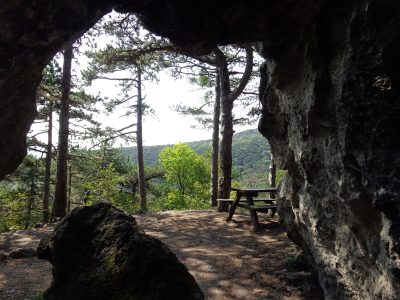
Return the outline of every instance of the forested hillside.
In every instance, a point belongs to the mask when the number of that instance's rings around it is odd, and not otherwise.
[[[270,147],[266,139],[259,133],[257,129],[252,129],[234,134],[233,141],[233,168],[241,175],[257,172],[258,173],[262,173],[267,172],[270,159]],[[161,150],[170,145],[158,145],[154,146],[144,146],[144,159],[146,164],[153,165],[157,163],[158,157]],[[207,150],[211,151],[211,140],[204,140],[200,141],[196,141],[187,143],[193,150],[200,154],[204,154]],[[126,147],[121,149],[124,155],[128,156],[130,161],[136,161],[136,147]]]

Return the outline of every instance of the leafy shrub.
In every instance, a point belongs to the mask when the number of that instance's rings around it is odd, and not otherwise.
[[[114,168],[112,164],[111,164],[106,167],[99,170],[96,174],[90,174],[82,184],[82,188],[85,190],[90,191],[90,194],[88,194],[88,203],[90,204],[98,200],[107,200],[111,201],[117,196],[119,192],[118,187],[118,183],[122,180],[122,176],[117,173]]]
[[[4,187],[0,187],[0,204],[1,208],[0,213],[0,232],[12,231],[17,230],[23,229],[25,218],[26,210],[26,206],[28,195],[22,191],[10,189],[3,186]]]
[[[164,188],[165,192],[165,196],[163,205],[164,209],[198,209],[208,207],[207,199],[208,199],[210,175],[209,165],[206,159],[202,156],[198,154],[191,148],[187,145],[183,144],[177,144],[172,147],[168,147],[162,150],[160,154],[160,163],[164,170],[166,179]]]

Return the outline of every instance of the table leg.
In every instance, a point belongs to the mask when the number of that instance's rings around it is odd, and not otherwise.
[[[260,228],[259,227],[259,222],[257,214],[257,212],[253,210],[249,209],[252,221],[255,228],[256,229]],[[251,195],[246,194],[246,200],[248,205],[253,206],[254,204],[254,202]]]
[[[229,213],[227,219],[226,217],[226,221],[230,221],[232,218],[235,212],[237,206],[241,198],[241,193],[238,191],[236,194],[235,200],[232,204],[229,209]]]

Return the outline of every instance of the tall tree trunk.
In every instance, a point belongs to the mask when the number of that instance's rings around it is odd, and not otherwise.
[[[220,99],[221,95],[220,86],[220,78],[218,68],[216,72],[215,95],[215,99],[213,117],[213,126],[212,145],[212,149],[211,172],[211,184],[210,203],[212,207],[217,207],[218,189],[218,174],[219,142],[219,135],[220,113]]]
[[[60,110],[60,121],[58,143],[57,175],[54,205],[53,206],[53,217],[64,217],[66,213],[67,203],[67,166],[68,148],[69,126],[69,107],[71,79],[71,68],[73,52],[72,44],[64,52],[64,58],[62,82],[62,90]]]
[[[225,56],[221,50],[221,55],[217,55],[217,60],[220,77],[221,105],[221,133],[220,156],[222,176],[219,181],[219,198],[226,199],[230,197],[232,162],[232,148],[233,126],[233,116],[232,118],[233,102],[229,97],[230,91],[230,84],[227,61]],[[228,211],[228,203],[220,202],[218,206],[218,211]]]
[[[140,199],[141,210],[146,211],[147,209],[146,188],[144,168],[143,150],[142,127],[142,115],[143,111],[142,98],[142,89],[141,72],[141,68],[139,67],[137,68],[138,72],[137,93],[138,93],[137,98],[137,154],[138,176],[138,180]]]
[[[24,228],[27,229],[28,229],[31,221],[31,214],[34,201],[36,187],[35,182],[36,173],[35,170],[36,170],[33,165],[30,168],[29,172],[30,176],[30,189],[28,201],[27,210],[27,214]],[[36,164],[38,163],[33,163]]]
[[[253,52],[251,46],[246,46],[246,65],[245,70],[239,84],[235,90],[231,91],[228,66],[225,54],[218,48],[214,49],[220,77],[221,103],[221,138],[220,155],[222,176],[219,181],[219,198],[228,199],[230,195],[232,170],[232,140],[234,131],[233,128],[233,117],[232,113],[234,100],[238,98],[243,91],[249,80],[250,79],[253,67]],[[218,211],[228,211],[228,203],[218,203]]]
[[[269,168],[269,173],[268,177],[269,183],[271,187],[275,187],[276,185],[276,165],[274,161],[274,159],[272,153],[271,154],[271,160]],[[274,193],[270,193],[270,197],[271,199],[275,199],[276,198],[276,194]]]
[[[268,180],[271,187],[275,187],[276,185],[276,165],[274,161],[274,159],[272,153],[271,154],[271,160],[269,168],[269,173]]]
[[[43,215],[43,223],[49,223],[49,204],[50,186],[51,172],[52,150],[52,137],[53,115],[53,103],[54,102],[50,101],[48,107],[49,111],[48,112],[48,136],[45,166],[44,190],[42,211]]]
[[[72,166],[70,161],[70,164],[68,168],[68,205],[67,210],[69,213],[71,206],[71,200],[72,184]]]
[[[132,184],[132,188],[131,192],[132,190],[132,196],[134,200],[137,188],[138,182],[136,181],[137,182],[133,182]]]

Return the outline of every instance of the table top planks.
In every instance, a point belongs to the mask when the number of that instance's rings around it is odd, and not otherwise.
[[[232,187],[231,190],[243,193],[249,192],[253,193],[272,192],[277,192],[277,188],[276,187],[260,188],[238,188]]]

